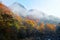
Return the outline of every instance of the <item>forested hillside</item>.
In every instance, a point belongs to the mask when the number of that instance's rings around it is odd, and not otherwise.
[[[9,8],[4,5],[5,4],[0,3],[0,40],[60,40],[60,23],[56,24],[58,25],[53,24],[49,24],[49,23],[44,24],[44,22],[42,22],[38,24],[38,20],[35,20],[24,17],[23,19],[20,15],[19,17],[18,15],[13,13]]]

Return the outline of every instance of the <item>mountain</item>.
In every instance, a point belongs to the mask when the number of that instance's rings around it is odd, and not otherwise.
[[[20,4],[15,2],[16,3],[14,3],[9,7],[11,10],[13,12],[19,15],[19,16],[23,16],[28,18],[31,19],[39,19],[41,23],[42,22],[47,23],[51,23],[54,24],[52,23],[56,24],[60,22],[60,19],[57,17],[50,15],[45,14],[45,13],[35,9],[31,9],[27,11],[27,10],[24,6]]]
[[[22,5],[18,3],[14,2],[16,3],[14,3],[10,6],[8,7],[12,10],[11,11],[19,15],[20,16],[25,16],[26,14],[26,8]]]
[[[40,22],[49,23],[56,24],[60,22],[60,19],[59,18],[52,15],[48,15],[42,12],[35,9],[32,9],[28,11],[27,14],[30,19],[30,15],[31,16],[33,16],[31,18],[34,18],[35,20],[35,18],[40,20]]]
[[[11,11],[13,10],[11,10],[6,6],[4,4],[0,3],[0,36],[1,38],[0,39],[3,40],[49,40],[50,39],[55,40],[55,38],[58,40],[60,37],[57,37],[60,36],[59,34],[60,28],[59,24],[60,26],[60,22],[57,27],[59,28],[56,28],[56,25],[52,24],[49,24],[51,22],[52,22],[55,20],[59,20],[59,19],[51,15],[49,16],[45,14],[42,12],[35,10],[31,10],[27,12],[27,18],[28,19],[26,19],[22,18],[21,20],[20,16],[16,15],[13,15],[15,14]],[[35,18],[36,19],[37,17],[38,20],[37,21],[40,19],[39,23],[40,22],[45,22],[45,23],[49,21],[49,22],[48,24],[44,25],[46,24],[42,23],[39,25],[37,25],[36,21],[32,20],[29,20],[28,18],[30,18],[34,19]],[[22,6],[21,6],[21,7],[25,8]],[[19,19],[20,21],[21,22],[18,21]],[[18,12],[18,9],[17,10]],[[17,19],[18,19],[18,20],[17,21]],[[49,19],[49,20],[48,21],[48,19]],[[57,30],[56,31],[56,29],[57,29]],[[58,34],[59,35],[57,35],[57,34]],[[12,39],[12,37],[13,37],[13,38]],[[33,17],[33,18],[32,18],[32,17]],[[53,20],[53,21],[52,21],[52,20]]]
[[[46,15],[42,12],[35,9],[32,9],[28,11],[27,14],[27,15],[31,15],[37,18],[43,18],[47,16],[48,15]]]

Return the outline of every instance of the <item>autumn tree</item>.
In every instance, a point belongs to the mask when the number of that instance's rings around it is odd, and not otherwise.
[[[46,29],[45,28],[44,23],[42,23],[36,28],[42,32]]]
[[[57,25],[51,24],[46,24],[46,28],[51,31],[55,31],[56,29],[55,25],[56,26]]]

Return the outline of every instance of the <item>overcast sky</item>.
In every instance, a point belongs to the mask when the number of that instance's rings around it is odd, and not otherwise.
[[[8,6],[15,2],[17,2],[25,6],[28,10],[31,9],[36,9],[41,11],[49,15],[53,15],[60,18],[60,0],[2,0],[2,2],[6,5]],[[1,1],[1,0],[0,0],[0,1]]]

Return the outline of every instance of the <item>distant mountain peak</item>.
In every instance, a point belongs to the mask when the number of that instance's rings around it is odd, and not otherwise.
[[[30,9],[29,12],[39,12],[39,13],[44,15],[46,14],[36,9]]]
[[[38,18],[43,18],[45,15],[46,14],[40,11],[35,9],[32,9],[28,11],[28,15],[32,15],[37,17]]]
[[[26,8],[21,4],[16,2],[11,5],[13,5],[20,6],[24,8],[25,10]]]
[[[31,9],[28,11],[36,11],[36,9]]]
[[[10,6],[11,11],[18,14],[20,16],[25,16],[26,14],[25,15],[26,11],[26,8],[21,4],[16,2],[14,3]]]

